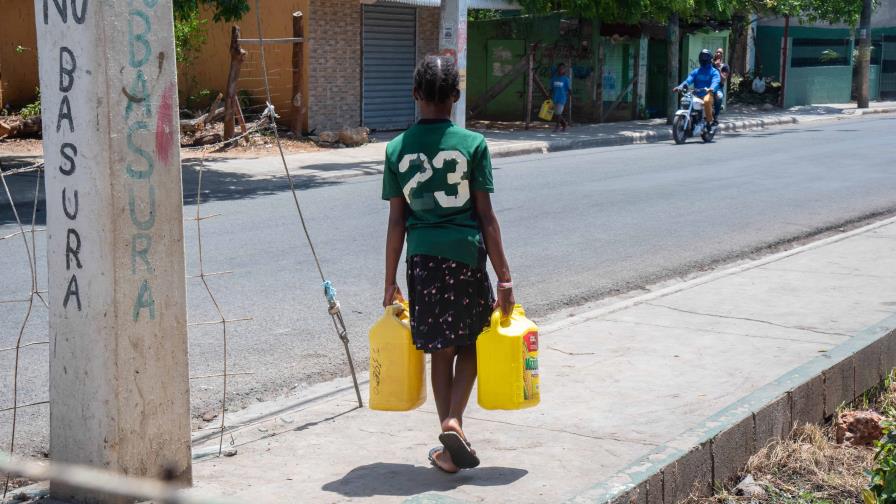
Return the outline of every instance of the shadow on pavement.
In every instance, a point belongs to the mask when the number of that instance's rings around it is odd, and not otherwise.
[[[272,195],[285,191],[289,189],[289,182],[285,175],[274,176],[256,177],[246,173],[224,171],[219,168],[213,168],[208,161],[202,175],[202,202],[240,199]],[[184,161],[182,165],[182,176],[184,197],[183,201],[185,205],[191,205],[197,202],[197,191],[200,165],[198,161]],[[300,170],[293,172],[293,179],[296,189],[301,190],[312,189],[334,185],[344,181],[338,178],[313,176],[300,174]]]
[[[462,486],[473,486],[488,487],[510,485],[527,475],[528,471],[516,468],[498,467],[482,467],[452,475],[446,474],[435,468],[402,464],[381,462],[357,467],[338,480],[325,484],[322,490],[339,494],[346,497],[409,496],[435,491],[440,492],[453,490]]]

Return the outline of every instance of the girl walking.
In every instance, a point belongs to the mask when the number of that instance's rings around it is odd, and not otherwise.
[[[460,96],[458,71],[451,57],[430,56],[419,64],[414,75],[414,97],[419,106],[421,120],[387,145],[382,198],[389,201],[390,211],[387,235],[384,307],[403,297],[395,276],[406,238],[407,242],[406,265],[412,338],[417,348],[431,355],[431,381],[440,423],[440,446],[429,451],[431,464],[449,473],[478,466],[479,460],[463,429],[463,415],[477,375],[476,340],[496,306],[509,315],[515,303],[509,267],[504,253],[499,225],[492,208],[490,196],[494,189],[490,156],[483,136],[454,125],[450,119],[452,107]],[[486,268],[486,256],[490,259],[498,279],[496,300]]]

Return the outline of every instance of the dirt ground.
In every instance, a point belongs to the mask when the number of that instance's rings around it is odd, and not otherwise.
[[[221,149],[217,149],[213,146],[203,147],[191,147],[194,140],[194,135],[186,135],[181,138],[182,159],[199,157],[205,151],[210,158],[217,155],[231,157],[263,157],[278,154],[276,143],[274,137],[269,131],[251,133],[242,139],[235,145]],[[310,152],[314,152],[327,149],[327,147],[322,147],[310,139],[300,137],[296,138],[291,132],[284,132],[280,131],[280,142],[285,153],[290,154]],[[205,135],[212,134],[218,134],[223,135],[223,123],[218,122],[208,126],[201,134]],[[240,134],[239,127],[236,134]]]
[[[271,134],[252,133],[237,144],[223,149],[217,149],[213,146],[207,147],[189,147],[193,140],[193,136],[184,136],[181,141],[182,145],[181,152],[182,159],[186,159],[199,157],[202,152],[206,152],[208,157],[224,156],[229,157],[264,157],[278,154],[274,138]],[[0,163],[6,170],[8,165],[19,168],[23,163],[22,158],[26,158],[29,163],[34,161],[34,158],[43,156],[42,140],[38,138],[18,138],[14,139],[0,139]],[[321,151],[329,148],[320,146],[310,139],[293,137],[291,133],[281,133],[281,144],[285,153],[290,154]],[[205,133],[222,133],[224,128],[220,122],[206,129]]]

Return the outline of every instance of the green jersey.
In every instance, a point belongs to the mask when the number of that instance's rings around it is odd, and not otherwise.
[[[396,197],[403,197],[408,204],[407,229],[407,256],[430,255],[456,260],[473,266],[477,265],[478,251],[482,244],[481,230],[474,211],[472,191],[493,192],[493,181],[490,157],[484,136],[461,128],[446,120],[438,122],[422,122],[415,125],[389,143],[387,147],[383,181],[382,198],[386,200]]]

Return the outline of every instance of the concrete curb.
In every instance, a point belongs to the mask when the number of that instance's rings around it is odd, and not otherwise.
[[[840,405],[858,398],[881,382],[887,373],[896,366],[896,316],[892,316],[859,332],[856,336],[727,407],[697,427],[686,432],[602,483],[570,500],[575,503],[652,504],[674,504],[692,495],[710,496],[716,483],[729,483],[751,456],[773,439],[786,436],[792,427],[806,423],[820,423],[832,416]]]
[[[571,150],[664,142],[673,140],[671,131],[669,127],[643,132],[625,132],[604,137],[579,139],[568,139],[522,143],[511,145],[499,145],[489,149],[493,158],[509,157],[532,154],[543,154]],[[736,132],[768,128],[776,126],[825,122],[856,118],[866,115],[877,114],[896,113],[896,107],[859,110],[850,113],[806,119],[801,119],[795,116],[784,116],[761,119],[753,119],[720,123],[721,132]]]

